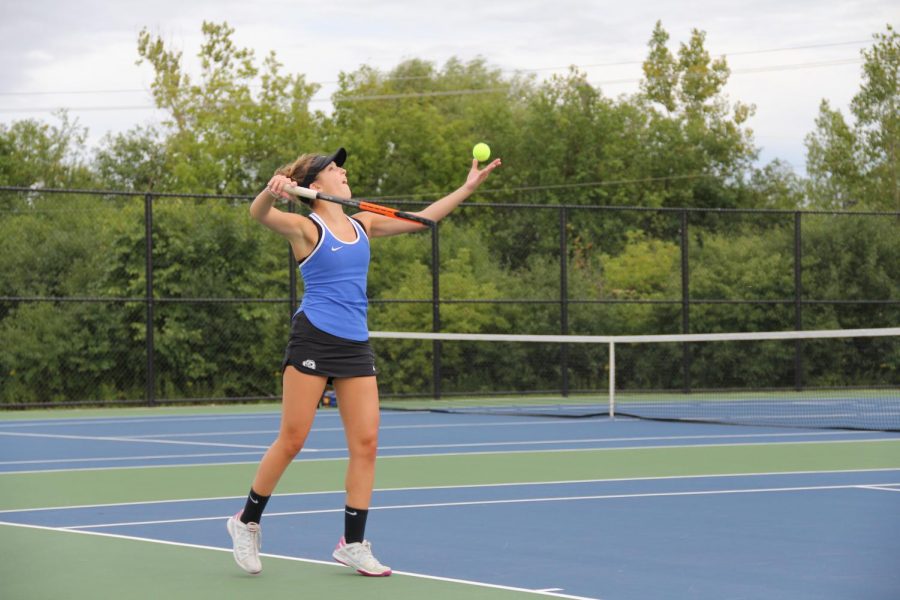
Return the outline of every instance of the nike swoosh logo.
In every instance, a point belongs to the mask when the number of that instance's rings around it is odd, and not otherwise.
[[[259,503],[259,501],[251,497],[249,498],[252,503],[257,504]]]
[[[343,246],[339,246],[337,247],[331,247],[331,251],[335,252],[336,251],[340,250]]]
[[[345,511],[346,513],[347,514],[351,516],[356,516],[359,514],[355,511]]]

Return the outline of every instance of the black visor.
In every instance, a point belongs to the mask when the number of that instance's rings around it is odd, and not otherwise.
[[[313,160],[306,174],[301,182],[299,182],[301,187],[308,187],[316,178],[318,174],[333,162],[339,167],[343,165],[347,157],[346,150],[342,147],[330,155],[319,155]]]

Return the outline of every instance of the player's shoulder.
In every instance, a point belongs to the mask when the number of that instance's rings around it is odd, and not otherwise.
[[[371,225],[371,221],[365,216],[372,213],[359,212],[350,216],[351,221],[355,222],[360,226],[367,237],[369,236],[369,230]]]
[[[320,236],[321,226],[307,215],[298,213],[286,212],[282,212],[279,218],[284,225],[280,229],[282,234],[289,239],[296,242],[300,239],[314,243]]]

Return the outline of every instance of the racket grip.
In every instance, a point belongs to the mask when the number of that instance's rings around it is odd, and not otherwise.
[[[318,192],[311,189],[298,186],[287,186],[283,189],[287,192],[293,195],[310,200],[316,200]]]

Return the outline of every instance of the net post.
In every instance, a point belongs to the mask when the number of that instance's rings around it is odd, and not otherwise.
[[[609,415],[613,420],[615,417],[615,343],[611,340],[609,343]]]

